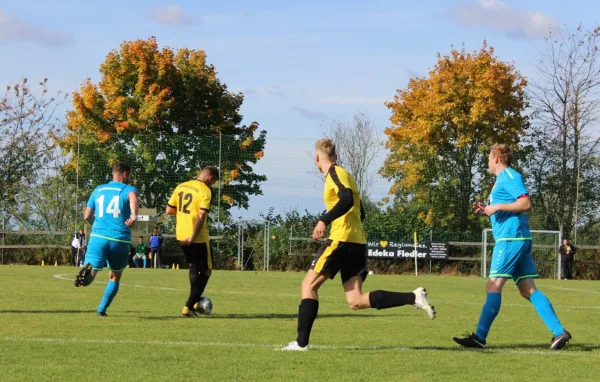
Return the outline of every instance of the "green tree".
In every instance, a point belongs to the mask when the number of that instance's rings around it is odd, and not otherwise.
[[[67,112],[67,128],[70,133],[60,142],[71,155],[70,170],[79,170],[82,187],[90,189],[109,179],[111,164],[120,158],[128,161],[134,166],[133,183],[139,188],[142,207],[161,207],[166,203],[175,184],[192,178],[203,166],[219,164],[219,147],[225,154],[221,159],[221,195],[225,209],[235,206],[248,208],[248,196],[261,194],[260,183],[267,177],[254,173],[252,166],[262,157],[267,133],[263,130],[255,136],[259,124],[241,125],[242,117],[239,112],[244,95],[229,92],[226,85],[218,79],[215,67],[207,63],[205,51],[182,48],[177,51],[167,47],[159,49],[155,37],[147,40],[127,41],[122,43],[120,49],[111,51],[100,68],[102,77],[97,85],[86,79],[79,92],[73,94],[74,110]]]

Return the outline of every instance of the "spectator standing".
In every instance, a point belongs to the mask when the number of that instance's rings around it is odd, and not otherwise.
[[[574,258],[577,248],[566,239],[564,239],[562,244],[559,249],[559,253],[561,257],[563,276],[564,279],[572,279],[572,274]]]
[[[158,229],[159,228],[155,227],[152,234],[149,238],[150,254],[150,258],[154,263],[154,268],[159,268],[160,264],[159,260],[161,252],[162,247],[163,239],[162,235],[158,233]]]
[[[71,246],[72,255],[71,258],[71,265],[78,266],[80,261],[83,262],[83,256],[86,242],[85,238],[85,234],[83,228],[80,228],[78,232],[75,235],[72,241]],[[81,259],[80,257],[81,254]]]

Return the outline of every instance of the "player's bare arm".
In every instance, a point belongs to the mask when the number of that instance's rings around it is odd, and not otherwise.
[[[487,216],[490,216],[499,211],[511,212],[516,213],[520,213],[529,212],[531,209],[531,204],[530,200],[528,196],[524,196],[516,200],[515,202],[506,204],[498,204],[491,206],[486,206],[484,211]]]
[[[167,215],[171,215],[173,216],[177,214],[177,208],[176,206],[172,206],[168,204],[167,203],[165,211]]]
[[[484,210],[486,206],[484,203],[480,202],[476,202],[472,204],[472,209],[475,214],[480,215],[485,215],[485,214]]]
[[[129,192],[128,197],[130,205],[131,213],[131,217],[125,221],[125,226],[126,224],[130,228],[134,226],[137,219],[139,208],[139,198],[137,193],[135,192]]]
[[[321,239],[324,235],[326,227],[325,223],[323,221],[319,221],[315,227],[313,232],[312,237],[313,239],[317,240]]]
[[[312,235],[313,239],[317,240],[323,237],[325,230],[326,226],[330,224],[334,220],[346,214],[351,209],[354,204],[354,198],[351,189],[347,188],[343,188],[339,190],[338,195],[339,200],[333,208],[321,217],[314,230]]]
[[[84,221],[92,225],[94,221],[95,216],[94,214],[94,210],[87,206],[84,212]]]

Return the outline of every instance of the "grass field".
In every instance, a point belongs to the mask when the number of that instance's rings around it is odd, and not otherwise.
[[[187,270],[126,270],[121,288],[106,318],[97,317],[94,312],[103,292],[107,275],[101,273],[96,283],[87,288],[75,288],[71,280],[75,270],[67,267],[0,266],[0,380],[91,380],[173,380],[189,378],[214,381],[235,380],[355,380],[397,381],[402,380],[598,380],[600,373],[600,282],[540,280],[538,285],[552,301],[559,316],[574,338],[565,350],[553,353],[547,350],[551,336],[529,303],[521,298],[512,284],[505,290],[502,309],[492,329],[485,352],[459,349],[450,338],[474,329],[485,294],[483,281],[479,279],[427,276],[369,276],[365,290],[381,289],[411,291],[417,286],[425,286],[438,313],[437,320],[429,321],[424,312],[408,307],[383,310],[352,311],[346,306],[338,278],[324,286],[321,292],[320,314],[315,323],[311,340],[314,349],[307,353],[278,352],[273,349],[295,339],[296,317],[302,273],[215,272],[205,292],[214,302],[214,315],[195,319],[180,318],[179,314],[187,295]]]

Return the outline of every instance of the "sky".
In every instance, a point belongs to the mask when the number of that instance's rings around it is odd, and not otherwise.
[[[57,0],[49,2],[24,0],[16,1],[0,0],[0,87],[26,77],[33,81],[48,77],[50,91],[73,92],[88,76],[96,83],[100,78],[98,70],[106,55],[123,41],[155,36],[162,47],[203,49],[231,91],[245,93],[245,100],[241,111],[245,123],[256,121],[269,133],[265,156],[255,168],[270,178],[263,188],[265,195],[251,199],[252,211],[234,211],[234,216],[256,218],[272,205],[279,211],[294,209],[322,210],[322,180],[309,173],[315,168],[310,154],[315,140],[321,137],[323,124],[336,118],[350,119],[357,112],[367,113],[381,132],[389,125],[389,112],[383,103],[392,99],[397,89],[405,88],[411,77],[426,75],[435,64],[438,52],[446,54],[454,47],[464,46],[469,51],[480,49],[485,38],[500,59],[514,63],[517,69],[531,80],[535,80],[534,64],[550,28],[565,27],[574,28],[581,23],[587,29],[594,28],[600,8],[600,1],[501,1],[497,0],[433,1],[312,1],[170,1],[84,1]],[[390,185],[380,179],[370,193],[377,198],[385,196]],[[382,151],[375,167],[380,166],[386,154]]]

